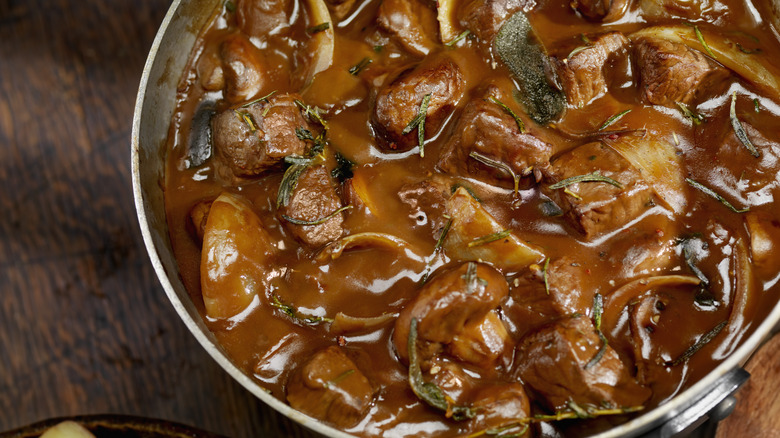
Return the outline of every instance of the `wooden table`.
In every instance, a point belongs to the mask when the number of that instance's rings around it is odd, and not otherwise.
[[[163,0],[0,0],[0,265],[0,432],[50,417],[109,412],[155,417],[188,424],[232,437],[281,436],[315,436],[275,413],[230,379],[203,351],[175,314],[154,275],[142,245],[131,196],[129,150],[133,104],[145,57],[169,3]]]

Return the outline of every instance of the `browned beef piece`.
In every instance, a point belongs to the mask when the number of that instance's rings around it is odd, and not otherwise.
[[[516,12],[522,10],[526,12],[532,9],[536,4],[536,0],[471,0],[462,10],[459,15],[462,25],[471,31],[483,45],[488,46],[492,45],[495,36],[506,21],[510,17]]]
[[[556,58],[554,64],[556,68],[560,82],[570,105],[580,108],[584,106],[594,99],[601,96],[607,92],[608,84],[606,75],[616,58],[621,56],[625,57],[630,42],[621,32],[613,31],[591,38],[591,42],[584,49],[576,48],[560,60]]]
[[[584,280],[589,275],[586,267],[576,262],[569,257],[564,256],[550,260],[546,269],[547,284],[545,288],[545,274],[544,265],[533,265],[527,274],[513,282],[510,291],[511,301],[502,306],[505,316],[513,329],[513,335],[517,339],[555,320],[578,313],[586,315],[593,304],[594,288]]]
[[[373,390],[368,380],[352,360],[338,346],[331,346],[314,354],[290,379],[286,387],[287,400],[292,407],[314,417],[343,428],[355,425],[366,413],[373,398]]]
[[[476,176],[491,183],[508,182],[511,188],[513,179],[509,172],[484,164],[469,155],[475,153],[501,163],[508,165],[516,175],[529,175],[536,169],[535,175],[541,175],[538,171],[547,166],[552,152],[552,146],[528,132],[521,133],[518,124],[512,115],[496,101],[508,106],[517,115],[524,114],[515,103],[513,98],[495,85],[490,85],[485,89],[478,91],[462,112],[452,134],[443,147],[438,164],[439,168],[448,173],[465,176]],[[526,118],[523,122],[526,130],[532,126]]]
[[[607,22],[616,20],[623,16],[626,10],[629,0],[573,0],[572,7],[578,11],[587,18],[596,21],[600,21]]]
[[[653,37],[643,36],[633,40],[634,56],[639,71],[640,83],[648,102],[659,105],[670,106],[675,106],[676,102],[689,103],[695,98],[700,91],[713,86],[724,79],[728,74],[727,70],[719,66],[702,53],[681,43]]]
[[[508,293],[508,286],[502,274],[487,264],[468,262],[460,265],[456,268],[438,274],[423,286],[415,300],[407,305],[396,320],[393,341],[399,356],[405,360],[408,356],[407,348],[411,319],[415,317],[418,321],[418,345],[422,346],[421,356],[428,359],[443,344],[448,344],[470,323],[482,321],[490,311],[497,308],[500,302]]]
[[[209,213],[211,208],[212,200],[205,200],[199,202],[191,208],[189,215],[191,221],[192,231],[200,244],[201,241],[202,243],[205,232],[205,228]]]
[[[327,217],[343,206],[335,189],[329,173],[324,165],[317,165],[307,168],[300,176],[287,206],[280,207],[279,213],[295,220],[315,222]],[[317,225],[299,225],[292,222],[288,219],[282,218],[288,230],[301,242],[314,248],[318,248],[340,237],[343,232],[343,213],[339,213]]]
[[[242,32],[250,36],[260,38],[267,38],[270,33],[278,33],[289,28],[290,16],[293,10],[294,3],[289,0],[265,0],[261,1],[253,0],[241,0],[237,2],[236,13],[235,13],[238,26]]]
[[[587,367],[603,346],[602,342],[590,319],[584,315],[570,318],[566,318],[544,328],[524,338],[517,348],[514,366],[515,375],[542,397],[549,409],[557,411],[567,409],[570,401],[584,408],[588,406],[602,407],[605,403],[615,407],[641,406],[651,395],[650,390],[638,384],[614,350],[608,346],[600,359]]]
[[[247,37],[237,32],[224,40],[220,46],[220,57],[222,61],[222,74],[224,78],[224,98],[232,104],[244,102],[259,94],[265,83],[264,72],[265,68],[262,55],[257,47],[252,44]]]
[[[438,24],[435,11],[421,0],[383,0],[378,11],[377,22],[379,26],[391,35],[407,50],[413,54],[420,56],[426,56],[436,45]]]
[[[485,385],[475,394],[472,406],[477,414],[470,422],[470,430],[476,431],[497,428],[530,415],[530,404],[529,399],[522,385],[518,383],[504,383],[490,386]],[[520,426],[515,430],[506,430],[506,436],[517,436],[509,433],[517,433],[524,427]],[[528,437],[532,436],[530,429],[526,434],[521,435],[517,437]]]
[[[434,235],[438,237],[447,221],[446,217],[446,202],[451,194],[451,184],[445,177],[438,175],[431,178],[405,185],[399,191],[398,196],[403,203],[409,206],[409,216],[412,221],[419,225],[429,225],[433,231]]]
[[[564,153],[554,160],[545,176],[547,183],[542,190],[563,209],[565,216],[571,225],[590,239],[600,234],[616,230],[642,214],[657,202],[654,192],[634,166],[610,147],[600,142],[592,142],[575,148]],[[571,184],[564,188],[553,189],[549,187],[570,178],[595,173],[620,183],[621,188],[605,182],[583,182]]]
[[[448,57],[441,56],[405,72],[379,91],[372,114],[371,121],[379,145],[387,149],[401,151],[409,150],[418,144],[418,131],[417,127],[406,134],[402,133],[409,123],[418,116],[424,97],[429,94],[431,95],[425,118],[425,138],[430,138],[436,134],[445,120],[457,105],[463,93],[465,81],[458,65]]]
[[[306,148],[306,143],[297,137],[295,128],[309,129],[309,124],[293,101],[301,98],[296,94],[282,94],[272,96],[268,102],[257,102],[245,107],[230,108],[217,113],[213,120],[213,140],[216,153],[231,169],[238,176],[253,176],[259,174],[281,162],[286,155],[302,155]]]

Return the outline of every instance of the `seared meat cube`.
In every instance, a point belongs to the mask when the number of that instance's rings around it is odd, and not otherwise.
[[[307,168],[299,177],[288,204],[279,209],[280,214],[288,218],[281,217],[289,231],[301,242],[314,248],[318,248],[340,237],[343,232],[343,213],[339,213],[320,223],[309,225],[293,223],[299,221],[318,222],[336,212],[341,206],[341,201],[334,187],[329,173],[324,165],[318,165]]]
[[[276,34],[289,28],[290,16],[293,11],[294,3],[289,0],[265,0],[261,1],[251,0],[242,0],[237,2],[236,13],[235,13],[238,26],[244,34],[258,38],[268,38],[269,35]]]
[[[418,344],[421,348],[420,355],[424,360],[430,358],[441,348],[441,344],[448,344],[470,324],[481,322],[491,310],[496,309],[503,298],[507,296],[508,287],[503,275],[489,265],[472,262],[462,264],[457,268],[438,274],[422,287],[415,300],[407,305],[396,320],[393,341],[399,356],[405,360],[409,357],[407,346],[412,318],[418,319]]]
[[[554,63],[562,86],[570,105],[580,108],[584,106],[594,99],[599,97],[606,93],[608,86],[606,74],[615,58],[626,55],[626,49],[630,43],[622,33],[615,31],[594,37],[587,47],[581,50],[576,49],[562,59],[556,59]]]
[[[508,351],[509,337],[506,327],[497,312],[494,310],[489,312],[481,321],[474,321],[467,323],[448,345],[447,353],[465,362],[477,365],[489,369],[494,369],[497,361]]]
[[[446,57],[439,57],[406,72],[379,91],[372,114],[371,121],[379,145],[391,150],[406,151],[418,144],[418,127],[405,134],[404,129],[418,116],[425,96],[431,95],[424,121],[425,138],[433,137],[456,106],[463,93],[465,82],[459,67],[454,61]]]
[[[572,7],[578,11],[587,18],[596,21],[601,21],[605,22],[614,21],[623,16],[628,6],[629,0],[573,0]]]
[[[226,163],[237,176],[253,176],[259,174],[281,162],[286,155],[303,155],[307,144],[296,136],[296,128],[308,129],[309,125],[294,102],[301,97],[296,94],[273,95],[267,102],[257,102],[245,107],[229,108],[215,115],[213,122],[214,147],[218,156]]]
[[[476,393],[472,406],[477,414],[471,421],[470,429],[475,431],[496,428],[507,424],[530,415],[530,402],[522,384],[517,383],[504,383],[496,385],[485,386]],[[516,429],[509,429],[504,432],[506,436],[513,436],[523,428],[522,424]],[[530,430],[524,434],[516,437],[525,437],[532,436]]]
[[[507,171],[486,165],[469,155],[475,153],[492,160],[509,166],[517,176],[527,175],[546,166],[552,153],[552,146],[528,133],[521,133],[517,121],[502,105],[515,106],[513,98],[494,85],[490,85],[467,104],[459,118],[453,133],[443,147],[438,164],[439,168],[451,174],[466,176],[477,175],[488,182],[495,183],[509,180],[511,188],[513,178]],[[525,113],[516,107],[512,111],[517,115]],[[532,125],[525,120],[522,124],[526,127]]]
[[[332,346],[318,352],[293,375],[287,385],[287,400],[293,408],[312,416],[343,428],[355,425],[366,413],[373,398],[373,390],[368,380],[351,359],[338,346]]]
[[[674,106],[678,102],[686,104],[691,102],[701,89],[706,89],[721,81],[728,75],[728,71],[721,67],[702,53],[682,43],[649,36],[642,36],[633,40],[634,54],[639,71],[640,85],[643,89],[647,101],[653,104],[668,106]]]
[[[262,55],[257,47],[255,47],[249,39],[241,34],[234,34],[227,38],[220,46],[220,57],[222,61],[222,73],[224,85],[224,98],[232,104],[244,102],[259,94],[265,84],[264,72],[265,68]]]
[[[602,233],[616,230],[639,216],[656,202],[655,194],[643,178],[639,170],[614,150],[601,142],[593,142],[575,148],[563,154],[552,162],[546,177],[550,185],[543,186],[543,191],[564,210],[565,216],[571,225],[590,239]],[[611,178],[612,183],[601,181],[572,183],[566,187],[550,188],[555,184],[570,178],[586,175]],[[612,184],[617,183],[619,187]]]
[[[571,401],[582,407],[610,405],[614,407],[624,407],[641,405],[652,395],[650,390],[638,384],[629,372],[629,368],[622,362],[615,351],[607,345],[603,354],[597,361],[591,362],[604,346],[590,319],[582,315],[562,320],[524,338],[517,348],[514,367],[515,375],[542,397],[546,402],[548,408],[555,411],[567,409]]]
[[[379,7],[377,21],[379,26],[397,39],[406,50],[418,56],[426,56],[436,45],[437,34],[433,33],[438,27],[436,12],[425,4],[423,0],[383,0]]]
[[[512,334],[518,339],[543,325],[563,317],[578,313],[586,314],[593,305],[594,287],[584,281],[587,275],[587,268],[567,257],[553,259],[548,263],[545,271],[543,266],[537,265],[532,265],[527,274],[517,279],[510,289],[511,301],[502,307],[504,314],[515,332]]]
[[[429,179],[405,185],[400,190],[398,195],[401,201],[409,207],[409,218],[419,225],[427,224],[431,226],[435,236],[438,236],[443,228],[446,224],[446,202],[450,195],[451,185],[443,176],[438,175]]]
[[[465,6],[460,14],[462,24],[473,33],[482,44],[486,46],[492,45],[495,36],[506,21],[510,17],[516,12],[522,10],[526,12],[530,11],[536,4],[536,0],[473,0]]]

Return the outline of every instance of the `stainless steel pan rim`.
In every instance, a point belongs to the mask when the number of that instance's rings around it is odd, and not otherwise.
[[[164,209],[162,183],[164,176],[164,145],[176,95],[176,87],[198,32],[210,15],[202,11],[212,11],[222,0],[195,1],[191,0],[174,0],[155,38],[143,71],[135,106],[132,131],[131,162],[133,192],[139,223],[146,248],[157,276],[178,315],[206,351],[228,374],[259,399],[283,415],[321,434],[335,438],[348,438],[354,436],[333,428],[292,408],[265,391],[260,385],[231,361],[203,322],[179,278],[177,265],[173,258]],[[780,319],[780,306],[775,306],[771,313],[733,353],[704,378],[668,402],[624,424],[595,436],[599,438],[629,437],[639,435],[678,415],[709,390],[725,375],[740,367],[768,336]]]

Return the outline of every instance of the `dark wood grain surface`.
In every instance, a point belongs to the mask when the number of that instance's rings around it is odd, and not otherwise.
[[[237,384],[208,357],[178,319],[155,278],[142,245],[132,202],[129,163],[130,127],[135,96],[145,57],[170,2],[159,0],[0,0],[0,277],[0,432],[51,417],[99,413],[123,413],[176,421],[232,437],[315,436],[268,409]],[[771,371],[759,378],[777,381],[776,353]]]
[[[199,346],[176,315],[155,278],[143,247],[132,200],[129,157],[132,110],[146,54],[170,2],[161,0],[0,0],[0,432],[50,417],[110,412],[164,418],[233,437],[283,436],[314,436],[266,407],[228,377]]]

